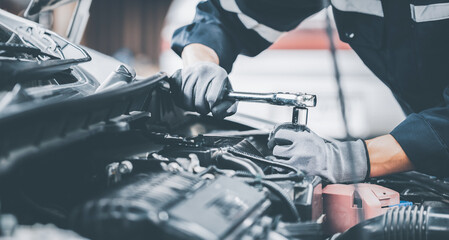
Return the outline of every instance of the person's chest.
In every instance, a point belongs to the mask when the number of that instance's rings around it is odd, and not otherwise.
[[[350,44],[370,69],[383,81],[390,87],[397,97],[409,104],[414,111],[419,111],[432,106],[438,105],[442,100],[443,89],[449,84],[449,0],[332,0],[333,10],[338,32],[341,40]]]

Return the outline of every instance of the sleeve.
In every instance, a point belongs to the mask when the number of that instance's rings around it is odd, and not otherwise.
[[[399,143],[411,161],[418,170],[425,173],[436,176],[445,177],[449,176],[449,89],[449,85],[443,90],[443,105],[429,109],[419,113],[410,115],[398,126],[390,133]]]
[[[305,19],[323,8],[323,1],[319,0],[208,0],[198,4],[195,18],[192,23],[175,31],[172,41],[172,49],[180,56],[185,46],[194,43],[201,43],[213,49],[219,57],[221,66],[229,72],[231,71],[233,63],[239,54],[243,54],[249,56],[255,56],[266,49],[278,39],[284,32],[292,30],[296,27]]]

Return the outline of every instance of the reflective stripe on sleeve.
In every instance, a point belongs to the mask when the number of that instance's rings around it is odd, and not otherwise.
[[[274,43],[284,32],[276,30],[265,25],[260,23],[259,22],[243,13],[238,6],[235,0],[220,0],[220,3],[223,9],[230,12],[236,13],[243,25],[248,29],[254,30],[256,32],[263,38],[269,42]]]
[[[341,11],[348,12],[353,12],[366,14],[373,15],[380,17],[384,16],[382,5],[380,0],[331,0],[332,6]]]
[[[436,21],[440,20],[449,19],[449,3],[437,3],[439,4],[422,5],[416,6],[411,4],[410,6],[411,10],[411,15],[412,19],[416,22],[423,22]]]

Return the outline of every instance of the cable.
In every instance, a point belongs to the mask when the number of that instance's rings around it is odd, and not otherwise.
[[[435,194],[444,199],[449,200],[449,196],[448,194],[443,192],[440,190],[436,189],[421,182],[414,180],[396,180],[384,179],[380,179],[382,180],[377,180],[376,184],[384,184],[382,185],[389,184],[394,184],[406,186],[410,185],[424,189],[429,191]]]
[[[268,160],[264,158],[248,153],[232,148],[231,148],[227,150],[229,151],[228,152],[248,158],[254,161],[256,161],[273,166],[279,167],[285,169],[287,169],[299,175],[300,176],[304,177],[304,173],[298,169],[286,164],[281,163]]]
[[[327,36],[329,40],[329,48],[331,55],[334,71],[334,78],[336,82],[337,86],[339,100],[341,112],[345,133],[346,134],[345,138],[347,139],[352,138],[350,134],[348,124],[347,125],[346,107],[343,90],[342,89],[341,79],[341,75],[337,57],[336,54],[336,47],[333,38],[333,29],[331,24],[331,20],[329,14],[328,9],[325,8],[326,22],[326,30]],[[328,0],[323,0],[324,4],[328,3],[330,1]]]
[[[274,194],[280,198],[280,200],[284,202],[289,210],[290,216],[291,221],[298,222],[300,221],[300,217],[298,213],[297,209],[294,203],[286,194],[282,188],[278,185],[274,183],[269,181],[255,179],[257,180],[247,181],[248,184],[252,185],[257,184],[261,184],[268,189]]]
[[[52,208],[43,206],[35,201],[31,198],[24,192],[21,190],[19,190],[18,195],[19,200],[23,201],[23,204],[33,210],[37,212],[35,213],[41,214],[47,218],[48,218],[54,221],[64,221],[67,217],[66,213],[63,212],[55,208]]]
[[[300,176],[296,174],[274,174],[270,175],[266,175],[261,177],[262,180],[273,181],[291,181],[300,182],[302,179],[303,181],[303,176]],[[257,176],[248,172],[240,171],[236,171],[234,175],[234,176],[238,177],[247,178],[256,178]]]
[[[263,176],[264,174],[263,170],[256,164],[248,159],[236,156],[228,152],[219,152],[215,157],[215,158],[217,162],[217,166],[221,168],[223,167],[228,168],[242,170],[249,172],[256,175],[260,175]]]
[[[325,12],[326,20],[326,30],[327,36],[329,40],[329,48],[331,55],[333,64],[334,72],[334,76],[337,86],[338,90],[338,94],[342,119],[346,136],[345,137],[346,140],[353,139],[350,134],[347,121],[345,100],[341,82],[341,75],[337,57],[336,54],[336,48],[335,44],[333,40],[333,30],[327,6],[331,5],[329,0],[323,0],[323,7]],[[351,176],[357,176],[356,172],[357,170],[353,160],[354,158],[351,144],[348,144],[349,160],[351,172]],[[359,208],[358,213],[359,221],[362,221],[364,218],[364,213],[362,209],[363,208]],[[358,187],[356,183],[353,190],[358,193]]]

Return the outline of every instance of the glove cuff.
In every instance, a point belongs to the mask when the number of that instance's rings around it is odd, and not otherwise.
[[[370,163],[370,159],[368,150],[366,142],[363,140],[361,140],[364,146],[366,155],[367,165],[367,171],[364,181],[367,181],[370,177],[371,168]]]
[[[335,178],[336,182],[345,183],[350,183],[361,182],[365,180],[370,173],[370,169],[369,160],[367,153],[367,149],[364,141],[360,139],[354,141],[340,142],[338,145],[339,152],[339,156],[338,160],[334,162],[335,166],[332,170],[336,172],[340,172],[340,174],[335,173]]]
[[[347,155],[352,157],[351,161],[353,161],[353,166],[355,166],[357,170],[360,167],[362,171],[358,172],[354,172],[356,175],[352,177],[355,177],[354,181],[358,182],[365,181],[370,174],[370,170],[369,157],[366,144],[364,140],[359,139],[348,143],[351,145],[350,149],[345,149],[352,152],[352,154],[351,155]]]

